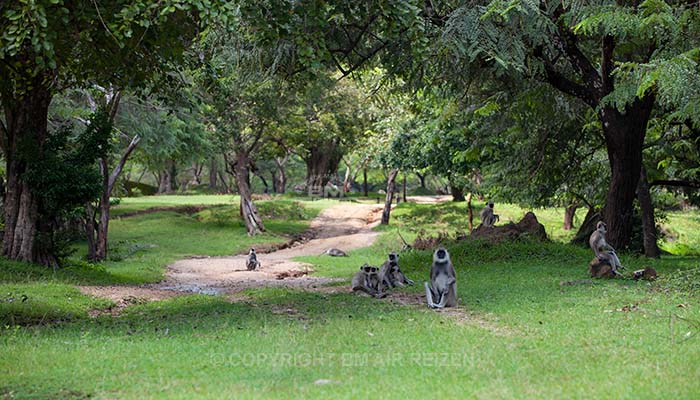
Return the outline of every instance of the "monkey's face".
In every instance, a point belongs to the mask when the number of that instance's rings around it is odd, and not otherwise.
[[[603,221],[599,221],[597,225],[597,230],[602,233],[606,233],[607,232],[607,228],[606,224]]]
[[[389,261],[394,262],[394,263],[397,262],[399,256],[395,253],[390,253],[388,257]]]
[[[444,260],[446,258],[447,252],[444,248],[440,248],[436,251],[435,255],[436,259],[440,260]]]

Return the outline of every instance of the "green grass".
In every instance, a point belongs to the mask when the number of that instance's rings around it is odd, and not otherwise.
[[[700,397],[700,297],[696,286],[678,285],[665,277],[700,267],[700,257],[687,255],[651,260],[624,254],[621,261],[631,269],[651,264],[663,278],[654,283],[598,279],[591,284],[560,286],[561,281],[585,279],[591,251],[557,242],[545,244],[521,242],[492,245],[480,242],[448,243],[458,275],[458,297],[464,311],[453,317],[428,310],[422,305],[407,306],[388,299],[378,300],[343,292],[327,294],[278,289],[250,290],[246,301],[231,303],[222,298],[197,295],[132,306],[120,317],[102,316],[95,319],[69,317],[88,309],[106,307],[105,303],[70,291],[65,282],[47,290],[43,311],[59,304],[51,325],[6,326],[0,333],[0,394],[7,398],[364,398],[372,396],[401,399],[427,397],[508,399],[531,398],[581,398],[677,399]],[[191,218],[215,231],[218,213],[232,212],[225,207],[215,207],[196,217],[160,213],[123,220],[123,238],[150,234],[162,246],[188,246],[162,238]],[[370,248],[352,251],[349,258],[307,257],[321,275],[349,278],[362,262],[378,264],[401,243],[392,227]],[[393,215],[405,236],[414,234],[427,219],[433,219],[432,233],[462,222],[459,206],[448,204],[439,206],[400,206]],[[402,269],[419,284],[401,291],[420,293],[430,265],[431,251],[411,251],[400,254]],[[6,288],[12,291],[13,308],[27,289],[22,282],[3,284],[0,302],[7,301]],[[690,221],[677,226],[680,242],[697,249]],[[549,224],[561,224],[555,212],[536,212],[549,231]],[[25,275],[25,280],[63,281],[60,277]],[[191,247],[209,251],[219,248],[202,240]],[[73,276],[88,276],[101,273],[78,267]],[[129,259],[103,269],[111,274]],[[161,220],[170,220],[162,230],[154,230]],[[76,307],[68,309],[67,296]],[[501,216],[511,213],[504,205]],[[285,206],[271,208],[281,213]],[[21,272],[8,274],[18,279]]]

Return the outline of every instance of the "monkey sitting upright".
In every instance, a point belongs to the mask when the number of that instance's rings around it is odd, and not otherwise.
[[[352,291],[362,291],[376,298],[382,298],[387,295],[381,291],[378,273],[378,268],[365,264],[360,267],[360,271],[354,274],[351,283]]]
[[[448,252],[445,248],[439,247],[434,253],[430,275],[431,283],[425,282],[426,295],[429,308],[455,307],[457,305],[456,286],[456,273]]]
[[[414,281],[406,277],[404,273],[402,272],[398,263],[399,254],[391,253],[388,256],[388,260],[384,262],[379,272],[380,290],[384,290],[386,288],[393,288],[397,286],[413,285]]]
[[[500,220],[499,214],[494,214],[494,203],[490,200],[487,205],[480,213],[481,220],[483,226],[488,227],[493,227],[496,222]]]
[[[254,248],[251,248],[248,257],[247,255],[246,266],[247,270],[251,271],[256,269],[260,267],[260,263],[257,259],[257,257],[256,252]]]
[[[608,244],[605,237],[607,230],[607,225],[602,221],[597,222],[596,230],[591,235],[589,239],[589,244],[598,260],[602,262],[607,262],[611,267],[615,275],[622,276],[622,274],[618,271],[624,269],[613,247]]]

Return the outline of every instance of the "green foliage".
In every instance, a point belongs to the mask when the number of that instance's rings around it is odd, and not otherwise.
[[[97,160],[108,152],[112,131],[112,125],[104,110],[99,110],[92,116],[90,125],[80,135],[74,136],[69,128],[63,127],[51,132],[41,156],[35,142],[25,141],[20,155],[28,161],[30,168],[23,177],[32,189],[41,194],[42,202],[42,210],[50,219],[81,206],[97,197],[101,188],[101,175],[97,166]]]

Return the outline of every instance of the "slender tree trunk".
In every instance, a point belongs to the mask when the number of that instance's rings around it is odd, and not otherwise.
[[[363,195],[366,197],[368,197],[368,190],[367,173],[367,169],[366,165],[363,169]]]
[[[398,173],[398,169],[392,169],[388,175],[387,184],[386,196],[385,200],[385,204],[382,215],[381,224],[385,225],[389,224],[392,202],[396,184],[395,185],[395,180]]]
[[[403,178],[403,188],[402,192],[403,196],[403,201],[406,202],[407,200],[407,177],[405,172],[404,171]]]
[[[40,221],[39,209],[40,201],[39,195],[23,179],[24,174],[31,168],[31,164],[42,160],[45,142],[47,138],[47,119],[49,105],[53,96],[42,80],[50,78],[42,75],[35,78],[33,89],[18,98],[3,91],[2,102],[6,122],[2,126],[2,147],[6,165],[7,190],[4,207],[5,217],[3,240],[3,255],[7,258],[53,266],[57,266],[57,260],[50,252],[51,246],[38,242],[39,227],[47,225]],[[30,156],[25,154],[28,150],[34,153]]]
[[[264,187],[264,193],[267,194],[269,193],[269,185],[267,181],[262,174],[263,173],[256,173],[256,175],[261,181]]]
[[[469,192],[466,197],[468,213],[468,228],[470,232],[473,230],[473,212],[472,201],[473,193]]]
[[[218,188],[217,181],[218,168],[216,159],[214,158],[213,157],[210,161],[209,172],[209,188],[213,190],[215,190]]]
[[[106,259],[108,251],[108,236],[111,204],[110,199],[116,183],[129,157],[142,139],[137,135],[135,135],[113,169],[109,171],[109,161],[103,157],[100,161],[100,167],[102,175],[102,192],[98,203],[99,213],[99,222],[95,222],[97,217],[93,205],[89,202],[86,207],[87,216],[86,229],[88,244],[88,261],[95,262]]]
[[[85,206],[86,210],[85,221],[85,231],[87,239],[87,260],[94,260],[95,258],[97,245],[96,244],[96,225],[95,221],[96,213],[94,206],[91,202],[87,202]]]
[[[288,154],[283,157],[276,157],[275,161],[278,171],[276,179],[275,192],[283,195],[286,191],[287,180],[286,171],[286,164],[289,158]]]
[[[249,161],[246,155],[237,153],[235,163],[232,167],[235,173],[236,182],[240,198],[240,207],[241,215],[244,220],[248,234],[252,236],[264,232],[265,228],[253,201],[249,184]]]
[[[573,204],[565,208],[564,220],[563,227],[564,230],[571,230],[573,227],[573,222],[577,208],[577,205]]]
[[[419,179],[420,183],[420,187],[425,189],[426,188],[425,183],[425,178],[426,178],[425,174],[420,174],[422,173],[415,172],[416,175]]]
[[[654,210],[645,169],[642,165],[637,192],[637,197],[640,205],[643,230],[644,253],[646,257],[653,258],[658,258],[660,255],[660,250],[657,241],[657,233],[655,221]]]
[[[603,124],[611,172],[611,179],[604,209],[604,218],[608,228],[607,240],[614,247],[619,250],[627,248],[630,242],[632,230],[635,198],[642,165],[642,148],[646,132],[647,124],[654,102],[654,95],[647,95],[644,99],[635,101],[623,115],[613,107],[607,106],[600,111],[600,118]]]
[[[227,182],[226,176],[223,175],[221,171],[218,171],[217,174],[219,179],[218,179],[221,184],[223,187],[223,193],[229,194],[232,193],[231,188]]]

